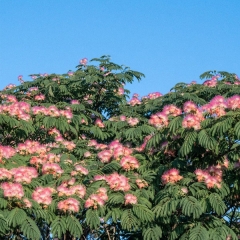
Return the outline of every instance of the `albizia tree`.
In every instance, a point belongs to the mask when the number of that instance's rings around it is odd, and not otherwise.
[[[240,81],[236,75],[223,72],[207,72],[200,77],[206,80],[202,85],[195,82],[189,84],[179,83],[167,94],[153,93],[140,99],[135,93],[131,100],[127,101],[128,92],[123,85],[141,79],[143,74],[112,63],[106,55],[99,59],[93,59],[98,65],[88,65],[87,59],[82,59],[75,72],[70,71],[66,74],[42,74],[31,75],[32,81],[25,82],[20,75],[21,86],[8,85],[1,93],[0,118],[0,239],[50,239],[50,234],[61,239],[136,239],[155,240],[159,239],[204,240],[238,240],[240,216],[239,210],[240,204],[239,174],[240,169]]]

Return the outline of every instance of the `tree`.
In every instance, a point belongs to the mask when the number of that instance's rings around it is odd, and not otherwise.
[[[69,71],[68,74],[32,75],[33,81],[23,82],[18,86],[9,85],[1,93],[0,120],[1,124],[0,169],[0,235],[8,239],[13,236],[21,240],[24,236],[29,239],[46,239],[52,233],[60,239],[153,239],[204,239],[238,239],[239,229],[239,178],[240,158],[239,154],[240,118],[240,81],[236,75],[225,72],[207,72],[201,75],[202,79],[209,78],[202,85],[194,82],[189,84],[179,83],[167,94],[153,93],[141,99],[135,94],[131,100],[127,101],[129,91],[124,88],[125,84],[141,79],[144,75],[110,62],[108,55],[94,60],[98,65],[88,65],[86,59],[81,60],[75,72]]]

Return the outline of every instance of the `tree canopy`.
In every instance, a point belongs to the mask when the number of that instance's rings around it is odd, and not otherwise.
[[[136,93],[128,100],[129,91],[124,86],[145,76],[141,73],[111,62],[107,55],[93,60],[94,65],[88,64],[87,59],[82,59],[75,72],[70,71],[66,74],[31,74],[32,81],[25,81],[19,76],[21,84],[17,86],[10,84],[0,92],[0,221],[0,236],[4,239],[49,239],[50,234],[61,239],[134,239],[155,240],[159,239],[200,240],[237,240],[240,233],[240,170],[240,79],[233,73],[210,71],[199,76],[205,82],[178,83],[166,94],[155,92],[141,98]]]

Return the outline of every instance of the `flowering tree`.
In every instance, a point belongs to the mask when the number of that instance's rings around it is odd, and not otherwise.
[[[132,83],[135,78],[140,80],[143,74],[112,63],[107,56],[93,60],[98,62],[97,66],[87,64],[87,59],[82,59],[76,71],[61,75],[55,74],[31,75],[33,80],[26,83],[20,75],[20,86],[8,85],[1,93],[0,118],[1,125],[0,130],[1,143],[0,148],[0,236],[4,239],[24,239],[48,239],[50,232],[60,239],[144,239],[148,240],[163,239],[188,239],[193,240],[238,239],[240,218],[239,213],[240,197],[239,182],[240,154],[239,150],[240,124],[240,81],[236,75],[223,72],[207,72],[200,77],[209,79],[202,84],[193,82],[189,84],[179,83],[167,94],[153,93],[141,99],[136,94],[127,102],[129,91],[124,88],[125,83]]]

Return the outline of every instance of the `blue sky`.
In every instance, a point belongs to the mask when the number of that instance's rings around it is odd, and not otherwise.
[[[23,75],[25,80],[30,79],[28,75],[34,73],[66,73],[69,69],[74,70],[80,59],[85,57],[89,59],[106,55],[111,55],[112,61],[128,66],[132,69],[142,72],[147,76],[140,83],[136,82],[128,87],[132,93],[138,93],[142,96],[155,91],[167,93],[172,86],[178,82],[190,82],[194,80],[200,81],[199,75],[208,70],[222,70],[240,74],[240,23],[239,16],[240,0],[148,0],[68,0],[0,0],[0,89],[10,83],[18,83],[17,79],[18,75]]]

